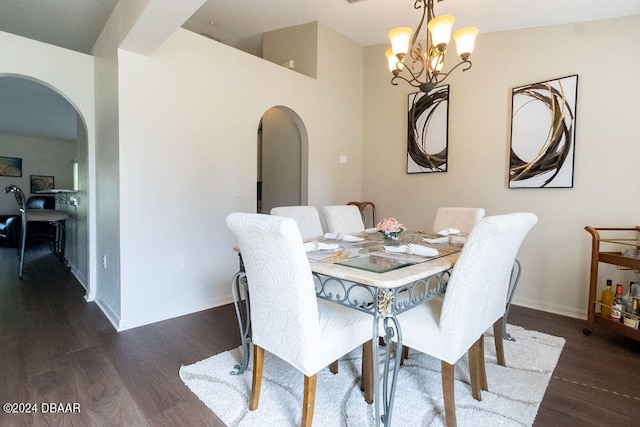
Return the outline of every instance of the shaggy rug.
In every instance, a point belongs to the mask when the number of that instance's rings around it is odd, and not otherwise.
[[[458,426],[529,426],[533,424],[538,409],[565,342],[562,338],[509,325],[508,331],[517,340],[503,342],[507,367],[497,366],[493,336],[487,334],[485,338],[486,366],[489,391],[482,391],[482,401],[475,401],[471,395],[467,358],[463,357],[456,365],[455,399]],[[180,369],[180,376],[186,385],[208,407],[229,426],[296,426],[300,424],[303,386],[303,377],[301,373],[276,357],[265,352],[264,374],[258,410],[248,411],[248,401],[251,385],[251,362],[245,374],[233,376],[229,374],[241,358],[240,347],[211,357]],[[445,426],[439,361],[433,358],[412,350],[399,373],[392,419],[392,426]],[[314,420],[314,426],[375,426],[374,406],[366,404],[359,386],[361,352],[359,348],[339,361],[339,374],[333,375],[325,368],[318,375]]]

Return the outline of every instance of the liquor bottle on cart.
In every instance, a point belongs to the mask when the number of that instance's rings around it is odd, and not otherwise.
[[[610,317],[611,313],[611,308],[615,295],[614,291],[612,289],[612,280],[606,280],[606,287],[603,291],[601,297],[601,304],[602,302],[601,311],[601,317]]]
[[[617,284],[615,293],[614,300],[611,310],[611,318],[612,318],[622,323],[622,311],[624,310],[623,291],[623,287],[621,284]]]

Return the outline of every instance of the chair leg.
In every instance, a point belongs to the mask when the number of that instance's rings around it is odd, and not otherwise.
[[[303,407],[301,425],[303,427],[311,427],[313,418],[315,399],[316,392],[317,374],[315,374],[309,377],[305,375],[304,380],[304,384]]]
[[[373,403],[374,390],[373,385],[374,368],[373,359],[373,351],[372,349],[373,341],[371,340],[363,344],[362,350],[363,354],[362,358],[361,383],[361,389],[364,393],[364,399],[369,404]]]
[[[27,226],[26,215],[22,214],[22,227],[21,232],[22,236],[20,246],[20,251],[19,272],[19,279],[23,279],[24,252],[25,253],[26,238]]]
[[[403,346],[402,351],[402,353],[400,361],[400,365],[403,366],[404,364],[404,360],[409,358],[409,347],[405,346]]]
[[[329,365],[329,369],[332,374],[337,374],[339,371],[339,365],[338,360],[336,360]]]
[[[480,382],[481,390],[488,391],[488,386],[486,373],[485,352],[485,348],[484,333],[480,338],[480,348],[478,356],[479,360],[480,374]]]
[[[454,390],[454,365],[449,364],[445,361],[441,361],[442,379],[442,385],[444,401],[446,423],[447,427],[455,427],[456,425],[455,403]]]
[[[482,336],[468,349],[468,356],[472,395],[474,399],[480,401],[482,400],[481,393],[481,386],[482,382],[481,378],[480,353],[482,350]]]
[[[249,402],[249,410],[255,410],[258,406],[263,372],[264,356],[264,349],[254,344],[254,357],[253,366],[252,385],[250,397]]]
[[[496,348],[497,363],[502,366],[506,366],[504,353],[503,342],[503,320],[504,319],[500,318],[493,324],[495,346]]]

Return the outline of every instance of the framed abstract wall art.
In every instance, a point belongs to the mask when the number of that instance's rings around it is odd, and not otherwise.
[[[448,167],[448,135],[449,85],[444,85],[435,88],[427,94],[420,92],[408,94],[408,136],[407,159],[407,174],[421,173],[446,172]]]
[[[52,176],[30,175],[30,191],[33,195],[40,191],[54,189],[54,177]]]
[[[0,176],[9,177],[22,177],[22,158],[4,157],[0,157]]]
[[[509,182],[509,188],[573,188],[573,182],[577,93],[578,74],[514,88],[512,92],[512,113]]]

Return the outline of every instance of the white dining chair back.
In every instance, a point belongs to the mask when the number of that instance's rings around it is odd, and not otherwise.
[[[243,213],[232,213],[227,218],[227,225],[236,235],[246,274],[250,298],[250,312],[254,350],[253,378],[249,409],[257,409],[262,375],[263,354],[265,350],[286,361],[305,375],[304,385],[302,425],[311,425],[317,372],[357,347],[371,341],[372,325],[371,316],[350,308],[316,298],[314,281],[298,227],[293,219],[277,216]]]
[[[359,208],[354,205],[333,205],[321,207],[323,214],[326,220],[328,231],[332,233],[342,233],[346,234],[351,233],[359,233],[365,230],[365,228]]]
[[[509,287],[512,268],[519,248],[525,236],[537,221],[537,216],[529,213],[515,213],[506,215],[488,217],[482,220],[476,225],[463,249],[450,277],[444,299],[439,324],[439,329],[448,342],[442,347],[441,358],[449,363],[455,363],[467,350],[472,343],[499,319],[503,316]]]
[[[271,209],[270,214],[272,215],[292,218],[296,223],[300,232],[302,239],[307,239],[314,238],[324,235],[318,211],[314,206],[285,206],[283,207],[275,207]]]
[[[442,230],[448,228],[455,228],[464,233],[470,233],[477,222],[484,217],[486,211],[482,208],[450,207],[439,207],[436,212],[433,224],[433,230]]]
[[[480,388],[487,390],[486,372],[484,368],[483,335],[486,330],[499,323],[505,311],[505,303],[515,258],[526,234],[537,223],[537,217],[530,213],[514,213],[483,218],[475,225],[454,266],[444,298],[432,300],[398,316],[402,331],[403,345],[438,358],[442,361],[442,382],[447,426],[455,426],[455,408],[453,386],[454,364],[468,351],[473,397],[481,401]]]

